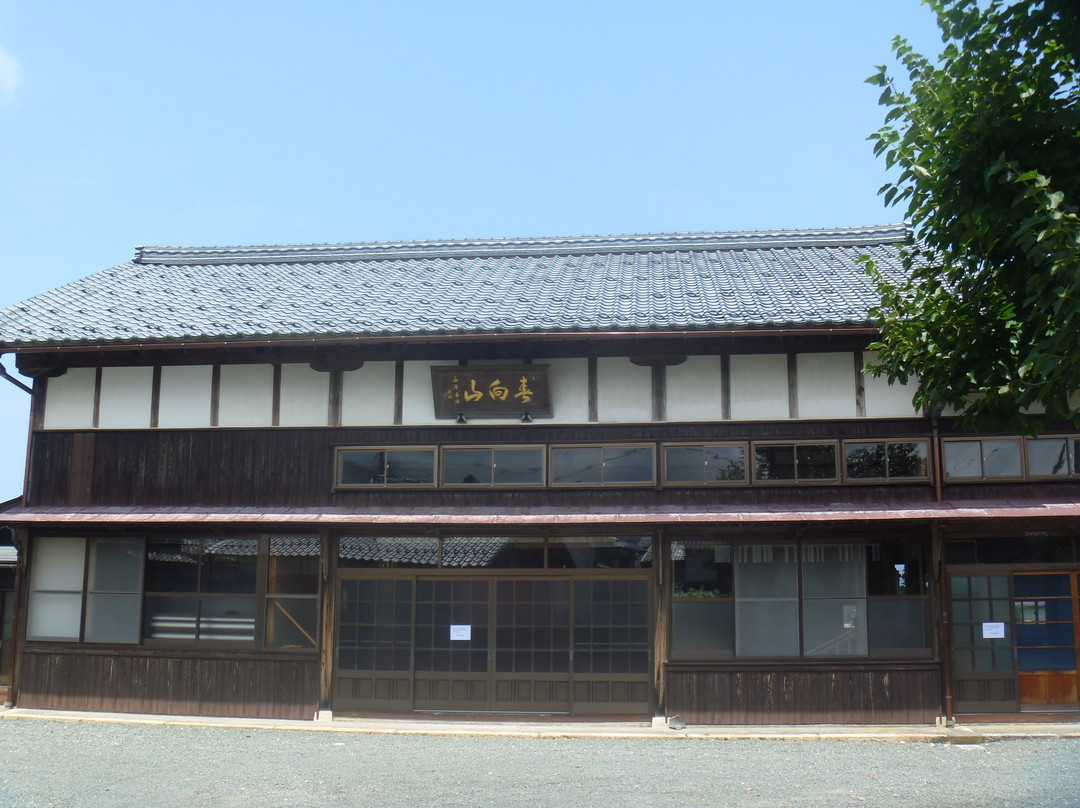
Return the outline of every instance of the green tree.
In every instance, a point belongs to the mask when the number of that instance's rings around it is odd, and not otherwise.
[[[902,36],[893,39],[893,51],[906,75],[898,82],[883,65],[867,81],[882,88],[879,103],[887,108],[883,127],[871,137],[875,151],[898,176],[880,189],[886,205],[904,204],[915,237],[904,253],[907,280],[892,284],[866,259],[867,269],[877,283],[882,303],[872,312],[882,332],[872,370],[896,382],[919,378],[915,406],[956,408],[971,428],[1006,425],[1027,430],[1038,427],[1023,413],[1042,404],[1048,417],[1080,423],[1079,400],[1069,394],[1080,389],[1080,197],[1080,6],[1076,0],[1040,0],[1006,3],[995,0],[923,0],[936,14],[945,47],[936,62],[918,54]]]

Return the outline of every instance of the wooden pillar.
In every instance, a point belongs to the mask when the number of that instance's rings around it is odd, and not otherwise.
[[[321,562],[322,620],[320,659],[320,691],[319,712],[329,714],[332,710],[332,684],[334,653],[334,630],[336,609],[338,536],[322,530],[321,537],[322,563]]]
[[[666,663],[670,622],[670,576],[668,540],[661,528],[653,537],[653,562],[652,571],[654,602],[653,668],[656,715],[666,715]]]

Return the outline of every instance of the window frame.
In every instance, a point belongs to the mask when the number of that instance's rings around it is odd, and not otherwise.
[[[846,484],[878,484],[882,483],[893,484],[918,483],[924,484],[933,481],[932,456],[929,438],[899,438],[871,439],[851,438],[842,440],[840,450],[843,462],[842,475],[842,481]],[[880,444],[884,446],[885,452],[885,477],[851,477],[848,472],[847,453],[848,446],[859,444]],[[889,465],[889,447],[898,444],[922,444],[925,448],[925,457],[926,473],[920,476],[902,477],[895,477],[890,474]]]
[[[435,445],[360,445],[356,446],[334,446],[334,488],[340,490],[415,489],[432,489],[438,487],[440,470],[439,457],[439,447]],[[390,452],[407,452],[419,454],[430,451],[432,462],[432,482],[409,482],[403,483],[387,482],[387,469]],[[342,475],[344,456],[350,452],[375,452],[383,454],[383,483],[346,483],[342,481]]]
[[[751,457],[748,441],[702,441],[700,442],[664,442],[660,444],[661,474],[661,485],[668,488],[699,487],[731,487],[746,486],[750,485],[751,469]],[[708,462],[704,452],[711,448],[741,448],[743,452],[743,476],[741,480],[708,480],[705,473],[708,467]],[[702,478],[701,482],[691,481],[669,481],[668,476],[668,449],[702,449]]]
[[[839,448],[840,440],[759,440],[750,442],[750,455],[753,468],[751,478],[754,485],[776,486],[793,485],[821,485],[836,484],[841,481]],[[793,464],[795,471],[795,476],[790,479],[767,480],[759,478],[757,452],[758,447],[791,447]],[[833,448],[833,476],[817,478],[800,478],[798,472],[798,449],[805,446],[828,447]]]
[[[443,445],[439,447],[437,487],[459,490],[482,489],[508,489],[545,488],[548,477],[547,469],[548,454],[545,444],[464,444],[460,445]],[[492,482],[465,483],[446,482],[446,455],[457,451],[490,451]],[[533,450],[538,451],[540,466],[539,482],[511,483],[500,483],[495,481],[495,470],[497,466],[496,453],[502,451],[519,451],[522,450]]]
[[[548,449],[548,485],[553,488],[603,488],[654,487],[657,479],[656,442],[602,443],[567,443],[549,444]],[[601,480],[594,482],[556,482],[554,478],[555,470],[555,452],[562,450],[572,450],[575,449],[599,449],[601,453]],[[647,449],[650,454],[650,476],[648,480],[621,482],[609,482],[603,477],[608,461],[606,452],[621,449]]]
[[[956,484],[979,483],[995,483],[1019,481],[1029,479],[1026,466],[1026,441],[1022,437],[1013,435],[980,437],[966,436],[942,438],[941,463],[943,482]],[[1014,475],[1004,475],[986,476],[986,456],[984,446],[985,442],[1012,442],[1017,445],[1018,465],[1018,473]],[[948,462],[948,446],[961,443],[975,443],[979,445],[980,474],[967,476],[954,476],[949,473]]]
[[[748,664],[797,661],[803,663],[857,662],[875,660],[929,660],[934,654],[932,627],[933,587],[925,578],[929,552],[925,541],[918,542],[919,589],[909,594],[873,594],[869,566],[872,561],[871,545],[877,542],[911,542],[911,537],[891,533],[886,537],[852,536],[826,533],[799,537],[789,534],[746,539],[733,535],[704,536],[688,534],[673,536],[665,549],[665,562],[669,564],[673,622],[675,604],[714,603],[730,604],[730,649],[713,649],[695,653],[677,651],[672,645],[679,628],[672,622],[664,651],[666,662],[671,664],[702,663],[729,663]],[[796,608],[798,653],[792,655],[740,655],[738,608],[740,601],[747,603],[794,601]],[[866,650],[861,654],[807,654],[806,649],[806,606],[831,601],[857,600],[862,604],[863,634]],[[807,548],[814,545],[839,546],[857,544],[861,547],[861,595],[834,597],[830,595],[808,596],[804,579]],[[794,545],[796,562],[795,577],[797,588],[794,597],[781,593],[773,598],[743,593],[737,561],[746,548]],[[676,544],[691,548],[727,546],[730,550],[732,583],[731,595],[676,595],[681,580],[673,553]],[[921,627],[928,645],[924,648],[888,649],[875,648],[876,631],[870,615],[876,603],[896,601],[920,605],[926,623]]]
[[[79,597],[78,637],[26,636],[26,642],[77,644],[93,648],[144,649],[166,648],[202,652],[217,650],[256,654],[315,655],[321,651],[323,615],[320,606],[325,588],[322,574],[316,576],[314,593],[271,592],[268,579],[270,544],[275,539],[297,537],[278,533],[211,535],[201,531],[180,533],[100,534],[39,534],[31,538],[31,572],[36,571],[38,541],[52,539],[80,539],[83,545],[81,589],[77,593]],[[254,602],[254,640],[180,639],[156,639],[145,636],[144,629],[147,598],[162,597],[195,598],[198,618],[198,603],[202,598],[237,597],[239,593],[178,592],[147,592],[147,548],[153,541],[195,539],[202,541],[254,540],[256,544],[255,588],[252,594],[241,593]],[[131,641],[117,640],[101,641],[87,640],[88,600],[91,595],[89,571],[91,548],[98,542],[129,542],[139,547],[141,562],[137,637]],[[313,636],[315,647],[274,647],[266,642],[267,612],[275,600],[302,600],[315,602],[316,627]],[[324,550],[324,537],[316,533],[301,536],[318,542],[320,565]],[[40,591],[47,594],[61,590],[39,589],[28,592]],[[67,594],[76,595],[76,590],[63,590]],[[28,616],[33,607],[28,598]],[[109,593],[98,589],[97,594]]]

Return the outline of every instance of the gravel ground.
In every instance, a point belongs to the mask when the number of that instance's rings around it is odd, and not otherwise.
[[[644,806],[919,806],[988,808],[1022,806],[1080,806],[1080,739],[1011,740],[972,746],[854,741],[746,741],[519,739],[480,737],[393,736],[276,730],[0,720],[0,806],[195,808],[199,806],[381,806],[589,806],[597,808]]]

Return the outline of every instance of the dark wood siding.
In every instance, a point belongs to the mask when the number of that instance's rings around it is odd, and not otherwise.
[[[839,663],[831,667],[821,665],[810,668],[747,666],[722,670],[674,666],[669,666],[666,677],[666,711],[668,715],[680,715],[689,724],[881,724],[931,724],[942,712],[940,665],[934,663],[893,665]]]
[[[81,649],[45,650],[30,646],[22,648],[22,666],[17,703],[19,707],[52,709],[180,715],[228,716],[249,718],[312,719],[319,705],[319,670],[318,659],[244,656],[198,656],[193,653],[158,653],[105,651]]]
[[[29,504],[33,505],[192,506],[346,507],[381,506],[543,506],[616,505],[626,501],[628,489],[420,490],[333,491],[333,447],[355,445],[430,445],[522,443],[640,442],[645,434],[654,442],[681,441],[923,436],[924,423],[909,421],[886,422],[834,422],[750,424],[655,424],[644,426],[407,427],[368,429],[340,428],[102,431],[42,431],[33,435]],[[656,505],[743,505],[828,503],[838,500],[837,485],[633,489],[634,501]],[[932,484],[843,485],[842,501],[859,503],[930,502],[934,494]]]

